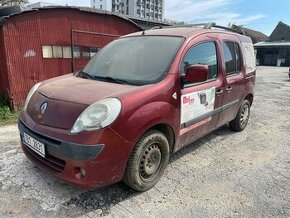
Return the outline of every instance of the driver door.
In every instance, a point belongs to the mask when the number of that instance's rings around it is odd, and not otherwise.
[[[181,88],[181,102],[180,109],[181,107],[180,136],[180,140],[179,147],[182,147],[194,141],[215,129],[220,115],[219,109],[222,105],[223,95],[223,81],[220,67],[218,59],[218,41],[209,40],[193,45],[188,50],[183,59],[181,71],[181,77],[186,74],[186,71],[189,66],[197,64],[207,65],[209,69],[208,79],[204,82],[195,84],[184,82],[184,87]]]

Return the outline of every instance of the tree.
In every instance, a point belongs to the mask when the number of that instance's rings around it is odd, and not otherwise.
[[[18,5],[23,6],[29,3],[29,1],[27,0],[0,0],[0,6],[7,6]]]

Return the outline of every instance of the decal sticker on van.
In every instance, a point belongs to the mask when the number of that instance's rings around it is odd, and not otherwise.
[[[197,92],[194,92],[187,94],[181,96],[181,124],[184,124],[192,120],[202,116],[214,110],[215,98],[215,92],[216,88],[214,87],[209,89],[208,89]]]

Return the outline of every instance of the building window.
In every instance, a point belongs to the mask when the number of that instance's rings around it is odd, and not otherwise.
[[[81,58],[89,59],[95,56],[100,49],[101,48],[91,47],[82,47],[81,50],[81,56],[82,54]]]
[[[74,47],[73,50],[73,54],[74,58],[80,58],[81,56],[80,47]]]
[[[90,58],[90,48],[82,48],[82,58]]]
[[[103,8],[101,4],[100,7],[101,11]]]
[[[42,46],[43,59],[44,58],[53,58],[52,47],[53,46]]]
[[[60,46],[52,46],[53,50],[53,57],[56,58],[62,58],[63,56],[62,51],[62,47]]]
[[[97,53],[100,49],[101,48],[90,48],[90,58],[93,58]]]
[[[63,48],[63,58],[72,58],[71,47],[69,46],[65,46],[61,47]]]
[[[42,46],[43,58],[58,58],[71,59],[72,57],[72,50],[70,46],[61,46],[55,45],[51,46],[45,45],[46,46]],[[76,58],[82,58],[89,59],[93,57],[101,48],[93,47],[83,47],[75,46],[73,49],[73,57]]]
[[[46,46],[42,46],[43,59],[44,58],[63,58],[63,53],[62,46],[54,45],[56,46],[52,46],[44,45]]]

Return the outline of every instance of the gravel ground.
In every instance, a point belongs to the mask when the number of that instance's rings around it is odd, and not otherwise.
[[[290,91],[290,82],[287,74],[289,68],[258,67],[256,93],[249,124],[245,131],[238,133],[233,133],[225,126],[196,142],[186,147],[172,156],[165,174],[156,187],[144,193],[136,193],[121,183],[108,187],[91,191],[85,191],[76,189],[44,174],[25,158],[20,149],[18,131],[16,126],[7,126],[0,129],[0,217],[7,217],[99,217],[196,217],[290,217]]]

